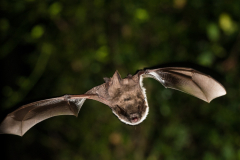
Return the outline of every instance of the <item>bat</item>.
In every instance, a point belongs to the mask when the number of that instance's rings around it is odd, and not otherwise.
[[[130,125],[136,125],[141,123],[147,117],[149,110],[145,89],[143,86],[143,78],[152,78],[158,81],[166,88],[170,88],[187,93],[209,103],[215,98],[225,95],[226,91],[222,85],[211,77],[196,70],[190,68],[172,67],[165,68],[141,70],[133,76],[129,74],[126,78],[122,79],[117,70],[114,74],[112,78],[104,78],[105,83],[95,87],[83,94],[79,95],[65,95],[60,97],[43,100],[24,105],[6,116],[0,126],[0,134],[12,134],[22,136],[32,127],[36,124],[50,117],[62,115],[73,115],[77,117],[82,106],[86,99],[90,99],[98,101],[110,107],[113,113],[123,122]]]

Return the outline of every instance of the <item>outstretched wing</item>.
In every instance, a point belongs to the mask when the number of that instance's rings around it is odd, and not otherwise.
[[[146,70],[141,76],[146,77],[150,77],[155,79],[159,81],[164,87],[169,88],[175,89],[189,94],[192,95],[209,103],[214,98],[222,96],[226,94],[226,91],[224,87],[218,82],[208,75],[206,75],[193,69],[189,68],[174,67],[171,67],[167,68],[163,68],[150,70]]]
[[[22,136],[32,127],[36,124],[46,119],[54,116],[65,115],[72,115],[77,116],[82,106],[86,99],[93,99],[98,100],[94,97],[98,97],[95,95],[86,94],[84,95],[67,95],[60,97],[43,100],[31,103],[23,106],[9,114],[7,116],[1,124],[0,127],[0,134],[13,134],[17,135]]]

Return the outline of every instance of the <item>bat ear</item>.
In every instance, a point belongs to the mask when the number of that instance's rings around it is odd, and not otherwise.
[[[112,79],[112,81],[113,85],[118,86],[122,85],[121,84],[122,79],[118,71],[116,71],[113,76]]]

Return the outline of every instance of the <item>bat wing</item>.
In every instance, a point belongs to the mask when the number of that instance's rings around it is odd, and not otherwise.
[[[7,116],[1,124],[0,127],[0,134],[13,134],[17,135],[22,136],[32,127],[36,124],[46,119],[54,116],[65,115],[72,115],[77,116],[82,106],[86,99],[95,99],[96,101],[96,95],[89,95],[85,94],[87,95],[67,95],[60,97],[43,100],[31,103],[23,106],[9,114]]]
[[[218,97],[222,96],[226,94],[226,91],[224,87],[218,82],[208,75],[206,75],[200,72],[190,68],[170,67],[168,68],[163,68],[150,70],[146,70],[142,75],[144,77],[150,77],[155,79],[161,83],[164,87],[169,88],[175,89],[189,94],[192,95],[209,103],[212,100],[217,97]]]

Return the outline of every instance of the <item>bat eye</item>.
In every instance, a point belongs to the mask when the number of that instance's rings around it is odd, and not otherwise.
[[[128,98],[124,98],[124,101],[128,101],[131,100],[131,97],[126,97]]]
[[[141,110],[142,109],[141,105],[138,105],[138,110]]]
[[[124,109],[117,105],[116,104],[117,107],[123,115],[126,115],[127,113]]]

